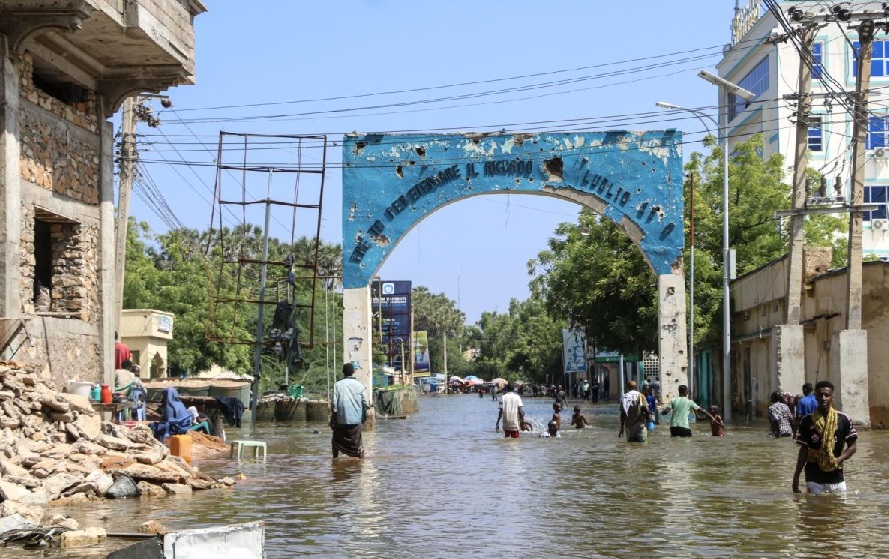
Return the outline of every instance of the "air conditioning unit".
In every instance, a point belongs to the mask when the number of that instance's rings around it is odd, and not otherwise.
[[[871,222],[872,229],[877,230],[881,230],[887,228],[887,220],[883,219],[873,219]]]
[[[887,152],[886,148],[882,147],[878,147],[876,148],[875,148],[873,153],[875,158],[886,158],[887,154]]]

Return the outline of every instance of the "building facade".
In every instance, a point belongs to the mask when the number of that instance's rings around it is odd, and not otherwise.
[[[732,36],[717,67],[719,76],[752,92],[757,96],[750,104],[724,88],[719,88],[720,128],[727,131],[730,146],[758,133],[763,134],[765,158],[777,152],[785,156],[789,181],[794,163],[797,102],[786,97],[798,93],[801,55],[791,41],[781,40],[786,32],[779,21],[759,0],[751,0],[736,8],[732,24]],[[856,31],[846,22],[834,21],[818,29],[813,49],[812,100],[808,142],[809,167],[816,169],[827,178],[825,196],[831,199],[841,196],[848,200],[852,175],[851,149],[852,125],[849,112],[831,95],[839,91],[855,92],[857,73],[855,55],[858,44]],[[889,35],[878,30],[874,43],[870,90],[871,104],[865,166],[865,203],[878,205],[878,209],[864,214],[863,254],[889,258],[889,103]],[[794,6],[812,14],[823,14],[837,2],[803,1],[778,1],[784,11]],[[862,1],[853,3],[856,12],[870,11],[883,17],[883,2]],[[821,185],[812,185],[816,196]]]
[[[743,410],[753,418],[766,418],[770,393],[780,385],[775,361],[778,326],[783,322],[787,283],[787,261],[786,256],[740,278],[733,284],[734,323],[733,338],[734,370],[732,391],[735,409]],[[804,257],[805,277],[802,296],[801,320],[804,330],[805,383],[828,380],[837,385],[842,384],[837,339],[845,324],[847,278],[845,269],[828,270],[832,254],[829,248],[806,248]],[[889,378],[882,371],[889,358],[889,303],[886,296],[889,291],[889,262],[873,261],[863,264],[862,327],[867,333],[867,394],[869,417],[853,417],[857,421],[880,429],[889,427]],[[845,391],[837,390],[834,403],[842,410]],[[801,393],[801,386],[784,388],[794,394]]]
[[[127,345],[132,355],[131,360],[133,364],[140,367],[141,378],[146,379],[163,378],[167,376],[168,358],[168,343],[173,336],[174,315],[166,312],[146,309],[124,309],[121,314],[121,320],[119,334],[121,341]]]
[[[108,120],[126,97],[143,92],[157,92],[194,81],[194,17],[207,10],[199,0],[76,0],[66,1],[24,0],[0,3],[0,347],[1,357],[45,365],[46,375],[60,386],[73,375],[90,381],[109,380],[113,374],[114,252],[114,129]]]

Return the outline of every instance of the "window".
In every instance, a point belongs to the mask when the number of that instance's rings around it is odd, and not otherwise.
[[[40,208],[35,208],[33,227],[33,262],[22,266],[22,276],[27,279],[31,295],[27,312],[32,312],[64,318],[81,318],[88,304],[88,294],[84,287],[83,252],[81,242],[81,227],[78,223]]]
[[[866,149],[871,150],[882,147],[887,147],[887,134],[889,134],[889,116],[875,117],[869,117],[869,123],[866,144]]]
[[[814,42],[812,50],[812,80],[821,80],[823,75],[823,58],[824,42]]]
[[[864,218],[866,221],[874,219],[887,219],[887,191],[889,191],[889,186],[869,186],[865,185],[864,196],[864,204],[875,204],[879,205],[878,209],[864,213]]]
[[[41,312],[50,312],[53,272],[53,242],[51,232],[51,224],[46,221],[35,219],[34,224],[34,266],[33,299],[36,311]]]
[[[769,87],[769,57],[767,54],[737,85],[751,92],[757,97],[764,93]],[[747,100],[730,92],[727,97],[728,111],[728,122],[732,121],[739,114],[744,111],[747,105]]]
[[[876,40],[873,44],[873,51],[871,65],[871,75],[874,77],[884,77],[889,76],[889,41],[883,40]],[[853,59],[852,63],[853,69],[853,77],[857,77],[858,73],[858,56],[860,49],[860,43],[856,41],[853,45]]]
[[[824,150],[823,137],[822,117],[810,115],[809,117],[808,140],[808,149],[813,152],[820,152]]]

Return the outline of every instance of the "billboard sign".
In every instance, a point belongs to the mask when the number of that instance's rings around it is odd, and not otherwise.
[[[569,374],[578,373],[587,371],[587,340],[584,328],[562,329],[563,343],[563,355],[564,373]]]
[[[410,281],[386,281],[374,280],[371,285],[371,297],[374,331],[382,333],[381,342],[385,348],[387,366],[394,366],[401,371],[401,354],[409,355],[411,347],[410,343],[411,323],[411,295],[412,285]]]
[[[418,331],[414,333],[414,346],[413,350],[414,360],[414,373],[419,374],[428,375],[430,371],[430,361],[428,349],[428,342],[427,331]]]

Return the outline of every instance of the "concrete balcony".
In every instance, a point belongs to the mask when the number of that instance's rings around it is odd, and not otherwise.
[[[194,83],[195,57],[193,17],[207,11],[201,0],[19,0],[0,2],[0,32],[6,35],[12,56],[28,51],[33,54],[35,70],[40,76],[60,86],[79,86],[96,92],[104,98],[104,116],[109,116],[115,112],[125,97],[138,92],[159,92],[177,85]]]

